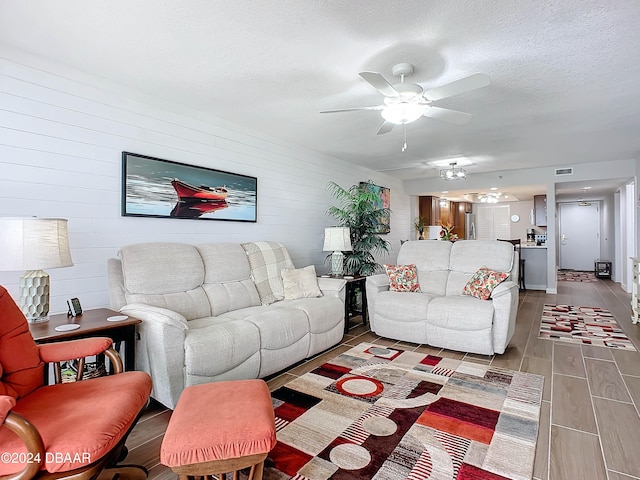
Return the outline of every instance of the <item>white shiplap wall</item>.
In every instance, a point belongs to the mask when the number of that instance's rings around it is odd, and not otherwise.
[[[152,241],[175,241],[192,243],[270,240],[285,243],[297,267],[314,264],[319,271],[326,271],[322,246],[323,228],[335,222],[324,213],[333,200],[326,188],[327,182],[334,181],[345,187],[367,179],[391,188],[391,234],[385,236],[394,250],[382,261],[394,263],[400,240],[411,236],[410,200],[402,191],[401,183],[385,175],[248,131],[205,113],[187,110],[122,86],[12,50],[0,48],[0,216],[68,217],[74,267],[49,270],[52,280],[51,312],[66,312],[65,299],[77,295],[85,308],[108,306],[106,263],[125,244]],[[170,160],[258,177],[258,223],[121,217],[121,151],[128,151]],[[20,272],[0,272],[0,282],[16,297]]]

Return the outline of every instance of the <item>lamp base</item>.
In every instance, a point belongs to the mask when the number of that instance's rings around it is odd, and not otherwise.
[[[331,256],[331,269],[330,274],[335,275],[344,275],[344,254],[340,251],[334,251]]]
[[[49,321],[49,304],[50,278],[48,274],[42,270],[31,270],[25,272],[20,279],[20,301],[21,309],[29,323],[39,323]]]

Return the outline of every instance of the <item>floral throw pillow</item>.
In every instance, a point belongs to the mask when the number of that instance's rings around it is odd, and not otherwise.
[[[420,288],[417,276],[417,270],[415,264],[411,264],[409,265],[385,265],[385,269],[390,281],[390,290],[396,292],[420,292]]]
[[[486,267],[482,267],[475,272],[475,273],[463,289],[462,294],[465,295],[470,295],[483,300],[487,300],[490,298],[492,290],[509,276],[508,273],[493,271]]]

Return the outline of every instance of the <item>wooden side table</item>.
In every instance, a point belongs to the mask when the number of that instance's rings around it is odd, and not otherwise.
[[[51,315],[48,322],[29,324],[30,331],[36,343],[46,343],[90,337],[109,337],[115,342],[124,342],[124,370],[135,370],[135,342],[136,338],[135,325],[141,323],[140,319],[129,316],[125,320],[115,321],[108,321],[107,318],[121,315],[119,312],[104,308],[86,310],[80,315],[74,317],[63,314]],[[64,324],[80,324],[78,329],[67,331],[56,331],[54,328]]]
[[[366,276],[356,275],[352,276],[346,275],[323,275],[321,277],[342,279],[346,281],[345,304],[345,321],[344,334],[348,333],[349,329],[349,319],[358,315],[362,316],[363,326],[368,323],[367,303],[366,292]],[[362,295],[361,310],[354,309],[356,291],[359,286]]]

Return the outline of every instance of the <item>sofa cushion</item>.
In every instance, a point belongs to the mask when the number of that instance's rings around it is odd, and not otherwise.
[[[321,334],[329,331],[338,325],[343,325],[344,319],[344,304],[339,298],[332,296],[325,296],[321,298],[303,298],[287,301],[274,303],[270,308],[277,309],[298,309],[303,311],[306,315],[309,326],[309,332],[313,334]]]
[[[220,375],[241,365],[260,350],[260,333],[253,323],[241,320],[232,321],[221,317],[208,317],[190,322],[190,328],[186,333],[184,346],[185,352],[185,367],[187,375],[205,378]]]
[[[434,325],[455,331],[467,331],[491,329],[493,318],[494,308],[492,302],[486,302],[470,296],[445,296],[434,298],[429,304],[429,316],[425,318],[427,325]]]
[[[254,324],[259,332],[260,358],[260,367],[259,376],[263,377],[279,371],[307,357],[309,351],[310,341],[309,324],[306,313],[302,310],[288,307],[289,302],[277,302],[274,306],[260,306],[229,312],[218,318],[225,319],[240,319]]]
[[[251,271],[245,250],[239,244],[227,243],[199,245],[197,247],[205,267],[205,275],[203,288],[208,298],[211,308],[211,315],[216,316],[233,310],[260,305],[260,299],[255,285],[251,279]]]
[[[118,253],[122,261],[125,288],[128,293],[139,294],[165,294],[189,291],[201,286],[204,280],[204,266],[198,250],[192,245],[180,243],[155,242],[134,244],[122,247]],[[168,271],[172,275],[167,275]]]
[[[495,287],[507,278],[509,274],[502,272],[497,272],[484,267],[482,267],[475,273],[462,290],[462,294],[473,296],[482,300],[487,300],[491,298],[491,293]]]
[[[437,296],[422,293],[408,292],[402,292],[382,291],[378,296],[376,301],[375,314],[399,322],[414,322],[418,321],[423,322],[427,317],[427,313],[430,302]]]
[[[396,292],[420,292],[420,286],[417,277],[417,272],[415,264],[408,265],[384,265],[387,274],[389,278],[389,282],[390,290]]]
[[[239,244],[231,243],[213,243],[199,245],[195,246],[201,257],[205,270],[203,283],[217,283],[241,281],[250,279],[251,271],[246,252]]]
[[[504,272],[510,272],[513,266],[514,252],[512,244],[505,242],[474,240],[467,241],[458,241],[452,244],[450,259],[450,270],[465,273],[474,273],[480,268],[484,266],[492,270]]]
[[[449,295],[459,296],[467,283],[478,269],[484,266],[492,270],[497,271],[511,273],[513,267],[514,253],[513,247],[509,242],[491,241],[472,240],[466,241],[456,241],[452,246],[450,264],[451,262],[451,271],[447,281],[446,294]]]
[[[318,283],[315,266],[311,265],[300,269],[283,269],[281,273],[283,281],[284,295],[284,300],[292,300],[302,298],[310,298],[322,296]]]
[[[122,264],[125,294],[127,303],[142,303],[178,312],[188,320],[209,316],[211,311],[208,299],[202,287],[204,279],[204,265],[199,252],[194,246],[180,243],[156,242],[127,245],[120,249],[119,254]]]
[[[397,258],[397,263],[405,265],[410,264],[415,264],[417,271],[420,290],[425,293],[437,295],[444,295],[446,290],[447,281],[449,274],[450,255],[452,247],[452,243],[447,241],[425,240],[419,241],[410,241],[406,242],[402,245]]]
[[[284,299],[284,287],[281,274],[282,269],[294,269],[294,266],[285,247],[279,243],[273,242],[254,242],[242,244],[247,256],[251,270],[251,277],[258,291],[262,305],[268,305],[277,301]]]
[[[259,346],[261,350],[274,350],[281,349],[298,341],[309,333],[309,325],[306,314],[303,310],[287,307],[287,302],[278,304],[278,308],[262,306],[248,308],[229,312],[216,318],[220,320],[234,320],[230,323],[235,323],[239,321],[245,321],[254,325],[259,334]]]

